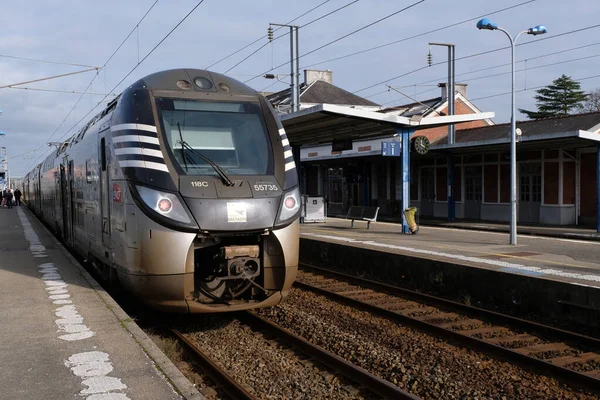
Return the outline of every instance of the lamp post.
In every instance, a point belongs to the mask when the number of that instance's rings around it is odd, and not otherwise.
[[[516,82],[515,73],[515,44],[520,35],[524,33],[530,34],[534,36],[547,33],[547,29],[544,26],[540,25],[518,33],[513,39],[508,31],[500,27],[489,19],[485,18],[477,22],[477,29],[494,30],[500,30],[509,38],[511,45],[512,88],[511,93],[512,97],[511,116],[511,143],[510,147],[511,167],[511,211],[510,234],[510,245],[517,245],[517,217],[516,164],[516,105],[515,86]]]

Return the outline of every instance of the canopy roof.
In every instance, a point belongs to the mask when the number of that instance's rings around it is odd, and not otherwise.
[[[355,140],[395,134],[397,129],[406,128],[420,129],[478,120],[493,118],[495,114],[491,112],[472,114],[423,118],[416,116],[409,118],[346,106],[327,104],[321,104],[293,113],[283,115],[281,119],[290,143],[298,146],[310,144],[327,143],[337,140]]]

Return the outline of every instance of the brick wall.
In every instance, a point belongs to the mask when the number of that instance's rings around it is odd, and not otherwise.
[[[418,130],[415,135],[426,136],[429,140],[432,143],[447,137],[448,130],[447,126]],[[455,126],[455,130],[466,129],[487,126],[489,125],[483,120],[478,121],[474,121],[457,124]],[[455,104],[455,115],[473,114],[473,111],[458,98]],[[440,111],[443,115],[447,114],[448,110],[447,107]],[[435,116],[431,116],[430,118],[435,118]],[[458,135],[459,131],[455,134]],[[435,115],[437,114],[433,113],[431,114]]]

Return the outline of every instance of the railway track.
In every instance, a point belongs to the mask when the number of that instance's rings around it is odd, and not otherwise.
[[[309,265],[302,264],[303,274],[294,284],[298,288],[312,291],[335,300],[434,334],[438,336],[456,341],[467,347],[494,354],[512,362],[523,364],[550,373],[558,378],[600,393],[600,340],[521,319],[408,290]]]
[[[382,398],[391,399],[419,399],[419,398],[399,388],[393,384],[376,376],[332,353],[300,337],[280,326],[252,312],[244,312],[237,315],[238,319],[249,326],[254,330],[260,332],[266,336],[275,338],[284,342],[295,351],[310,357],[311,361],[315,361],[342,375],[362,388],[367,390]],[[171,332],[180,340],[184,347],[195,355],[200,366],[215,383],[232,399],[255,400],[263,397],[255,395],[223,367],[213,359],[206,351],[191,340],[188,334],[171,327]]]

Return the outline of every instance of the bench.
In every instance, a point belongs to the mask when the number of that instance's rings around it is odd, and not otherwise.
[[[370,223],[376,221],[379,209],[379,207],[357,206],[350,206],[347,214],[338,217],[352,220],[351,221],[351,227],[353,227],[354,220],[362,220],[367,221],[367,229],[370,229]]]

